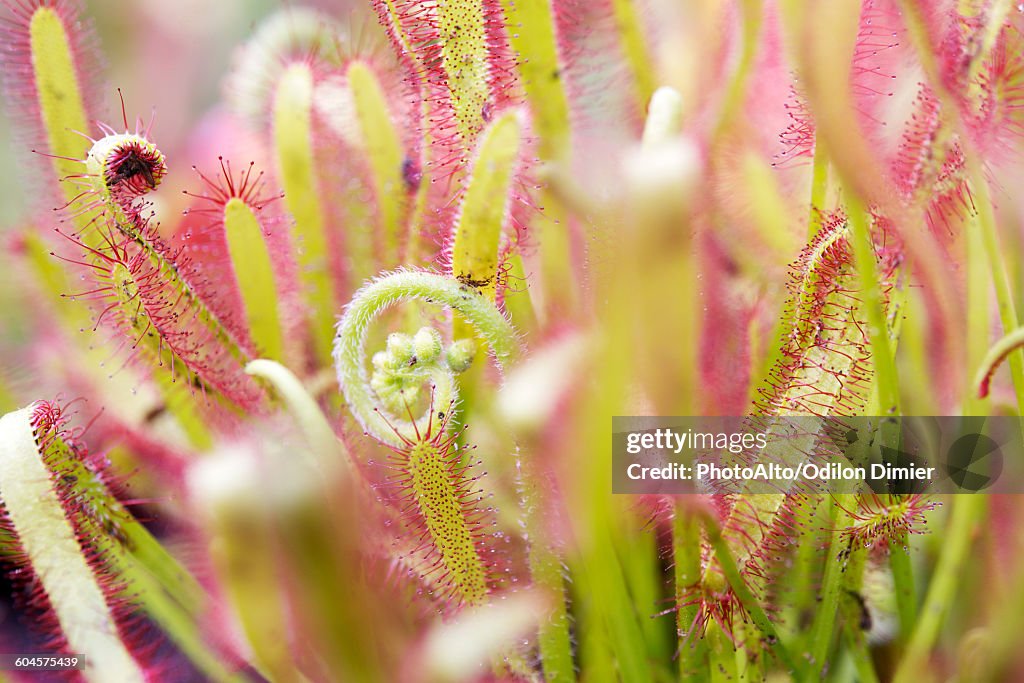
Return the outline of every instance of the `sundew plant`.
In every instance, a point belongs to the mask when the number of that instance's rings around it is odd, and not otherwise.
[[[793,416],[1020,415],[1024,412],[1024,332],[1017,313],[1024,281],[1024,204],[1019,188],[1024,137],[1024,7],[1005,0],[368,0],[263,9],[150,1],[2,0],[0,42],[4,108],[12,132],[2,196],[22,198],[0,233],[0,653],[0,681],[731,681],[1023,681],[1024,511],[1014,495],[749,494],[613,495],[612,416],[746,416],[767,422]],[[237,37],[222,73],[210,74],[202,51]],[[28,672],[25,654],[55,657],[59,671]],[[216,98],[196,94],[198,75],[217,77]],[[218,40],[188,44],[209,23]]]

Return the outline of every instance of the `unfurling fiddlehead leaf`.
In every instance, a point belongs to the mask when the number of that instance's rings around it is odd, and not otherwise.
[[[449,350],[442,363],[440,336],[426,328],[414,337],[391,335],[387,351],[374,357],[374,382],[369,381],[364,363],[364,345],[371,321],[384,310],[399,301],[418,300],[443,305],[459,312],[491,349],[501,367],[518,356],[520,350],[515,331],[496,307],[476,289],[448,277],[421,271],[399,271],[370,282],[357,293],[338,325],[334,356],[340,385],[351,410],[367,432],[395,452],[390,464],[397,473],[389,480],[409,508],[413,528],[419,530],[424,556],[412,563],[428,576],[433,575],[430,591],[451,607],[482,603],[487,595],[490,571],[483,545],[480,499],[455,444],[456,435],[447,431],[457,399],[457,390],[448,359],[455,356],[454,365],[463,367],[465,350]],[[416,420],[411,406],[420,385],[428,381],[432,388],[426,414]],[[399,405],[404,406],[408,420],[394,416]]]
[[[181,250],[172,248],[143,214],[139,198],[157,185],[167,170],[162,153],[143,134],[117,134],[104,127],[108,134],[96,141],[87,155],[79,182],[86,188],[73,205],[79,213],[91,214],[90,225],[72,240],[84,251],[83,259],[95,287],[76,297],[98,301],[96,327],[109,318],[121,330],[133,350],[141,349],[147,362],[159,375],[162,367],[170,370],[171,381],[180,375],[190,378],[198,389],[211,391],[242,407],[255,407],[262,399],[260,390],[243,371],[249,356],[230,330],[197,293],[194,283],[201,277]],[[172,388],[164,382],[165,393],[170,407],[181,405]]]

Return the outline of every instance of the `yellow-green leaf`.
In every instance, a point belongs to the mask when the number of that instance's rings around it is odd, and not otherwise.
[[[280,177],[284,188],[286,205],[296,222],[295,230],[298,243],[298,257],[307,299],[310,306],[314,342],[318,357],[329,360],[334,320],[337,308],[330,278],[327,257],[328,252],[323,208],[319,200],[312,145],[312,124],[313,74],[307,63],[294,63],[286,69],[277,86],[274,100],[273,123],[273,135]]]
[[[518,112],[510,110],[494,121],[481,138],[478,155],[473,167],[456,225],[452,257],[452,273],[459,281],[476,288],[491,300],[495,299],[498,264],[498,252],[501,229],[504,222],[516,163],[519,153],[522,130]]]
[[[378,215],[378,229],[382,231],[381,239],[376,242],[384,247],[384,267],[392,267],[399,262],[399,239],[407,202],[402,169],[404,154],[401,139],[393,124],[383,91],[377,78],[366,64],[356,61],[349,66],[347,74],[361,134],[362,146],[372,172]]]
[[[284,345],[279,313],[279,305],[271,259],[259,221],[249,206],[241,198],[233,197],[226,204],[224,210],[224,225],[229,252],[245,309],[246,320],[254,343],[264,357],[277,360],[281,360]]]

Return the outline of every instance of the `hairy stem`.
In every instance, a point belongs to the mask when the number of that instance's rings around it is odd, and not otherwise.
[[[913,569],[908,545],[909,541],[908,534],[904,533],[894,538],[890,546],[889,562],[893,577],[901,636],[905,639],[909,636],[916,621],[917,608],[916,599],[916,592],[913,575]]]
[[[545,679],[553,683],[571,682],[575,679],[569,616],[565,600],[564,574],[565,570],[561,556],[551,544],[543,513],[544,498],[540,489],[541,479],[535,465],[523,462],[520,483],[523,498],[524,518],[529,546],[528,560],[531,577],[535,585],[544,587],[552,592],[553,606],[538,630],[538,647]]]
[[[1017,328],[1020,324],[1006,271],[995,219],[986,181],[980,169],[980,163],[972,154],[966,153],[972,189],[977,198],[978,214],[978,223],[996,297],[1000,320],[1005,331],[1011,331]],[[1013,354],[1008,360],[1016,398],[1018,414],[1024,416],[1024,361],[1019,354]]]
[[[834,532],[828,546],[823,581],[808,644],[809,660],[806,672],[806,681],[818,681],[828,663],[828,655],[832,644],[841,594],[841,590],[847,559],[842,532],[852,521],[847,508],[854,509],[855,503],[854,496],[847,494],[837,494],[841,504],[832,504]]]
[[[381,411],[369,385],[364,359],[364,347],[370,323],[384,310],[400,301],[417,300],[446,306],[461,314],[493,352],[496,361],[501,368],[518,358],[520,349],[516,333],[509,322],[489,300],[474,289],[451,278],[424,271],[397,271],[374,280],[357,292],[338,324],[334,345],[334,359],[339,383],[350,408],[363,427],[381,441],[396,446],[402,443]],[[439,385],[438,405],[445,405],[454,390],[449,381]],[[446,399],[441,389],[449,394]]]

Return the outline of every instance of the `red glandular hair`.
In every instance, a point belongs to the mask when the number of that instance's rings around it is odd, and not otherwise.
[[[789,494],[775,513],[769,519],[754,510],[749,496],[716,497],[716,503],[722,510],[719,514],[725,518],[721,533],[732,553],[742,558],[737,567],[742,579],[757,601],[770,611],[774,608],[764,602],[772,589],[770,569],[789,556],[793,539],[807,530],[806,523],[809,507],[814,502],[799,494]],[[703,634],[710,622],[716,622],[731,639],[737,620],[749,621],[747,611],[725,578],[709,544],[702,545],[701,566],[714,573],[722,587],[721,591],[709,591],[707,578],[692,586],[683,587],[679,595],[679,606],[698,606],[694,624],[682,625],[691,636]],[[760,531],[760,540],[755,543],[750,532],[755,526]]]
[[[929,501],[927,496],[919,494],[894,496],[890,495],[882,496],[872,494],[858,497],[856,509],[846,510],[854,522],[842,531],[842,535],[849,540],[851,547],[878,548],[888,548],[890,544],[908,534],[925,534],[926,513],[939,505],[935,502]]]
[[[867,0],[862,7],[850,70],[850,87],[862,131],[877,146],[882,146],[885,123],[882,109],[886,98],[893,96],[892,88],[897,78],[901,59],[901,42],[905,32],[897,7],[888,0]],[[776,156],[776,164],[781,166],[799,159],[809,159],[813,153],[815,141],[815,123],[797,84],[785,105],[792,123],[779,135],[784,149]]]
[[[503,574],[510,574],[498,545],[499,535],[492,530],[496,523],[494,508],[484,504],[485,497],[477,482],[486,472],[473,474],[482,462],[470,460],[456,444],[465,429],[448,434],[447,428],[454,408],[438,412],[432,402],[428,424],[424,432],[416,431],[416,438],[407,438],[397,432],[401,445],[388,447],[392,452],[382,465],[389,472],[378,488],[388,506],[397,512],[401,521],[403,542],[396,543],[395,572],[403,573],[417,585],[417,593],[424,595],[445,615],[453,614],[466,604],[479,604],[487,593],[504,581]]]
[[[1018,143],[1024,135],[1024,33],[1014,25],[1008,23],[1000,32],[992,52],[983,64],[977,80],[980,93],[975,112],[967,121],[972,138],[987,163],[993,164],[1009,160],[1007,150]]]
[[[180,376],[198,390],[212,389],[240,407],[257,411],[263,400],[264,393],[243,370],[249,356],[230,333],[238,324],[224,323],[212,313],[190,284],[204,277],[179,250],[169,246],[148,222],[137,223],[138,237],[134,239],[110,232],[104,233],[104,244],[95,249],[76,242],[85,252],[85,261],[79,262],[90,270],[92,289],[71,297],[93,300],[96,313],[95,327],[103,326],[121,332],[121,344],[137,355],[148,355],[150,367],[165,367],[176,380]]]
[[[803,96],[794,87],[791,91],[787,101],[784,105],[790,122],[779,136],[783,149],[777,154],[773,165],[783,167],[798,160],[809,160],[813,155],[815,139],[815,127],[812,115]]]
[[[78,195],[54,210],[62,212],[62,223],[73,221],[77,226],[76,236],[90,243],[101,240],[103,232],[115,230],[125,234],[134,232],[148,219],[143,215],[150,207],[141,197],[157,187],[168,171],[164,154],[149,140],[150,128],[137,119],[134,134],[130,133],[122,99],[122,114],[126,131],[119,140],[116,130],[101,122],[96,122],[103,136],[98,140],[88,139],[94,144],[85,159],[81,161],[82,172],[66,176],[63,180],[81,189]],[[105,147],[97,142],[115,139],[116,143]],[[89,169],[98,162],[101,172],[94,172]]]
[[[115,148],[107,160],[107,165],[102,179],[117,204],[123,207],[131,207],[137,198],[154,189],[166,173],[167,168],[162,154],[150,146],[143,144],[141,140],[132,140]],[[144,132],[143,137],[148,137],[149,130]]]
[[[983,162],[990,177],[994,167],[1009,160],[1024,130],[1024,37],[1014,24],[1008,22],[999,31],[991,53],[978,57],[982,32],[987,28],[979,17],[965,18],[951,10],[943,15],[927,14],[930,39],[936,45],[941,79],[959,112],[944,111],[941,99],[929,86],[923,84],[892,168],[895,184],[905,199],[925,202],[926,218],[932,228],[942,227],[949,235],[963,218],[975,211],[966,173],[963,145],[969,145]],[[962,133],[954,125],[953,117],[958,114],[963,123]]]
[[[866,324],[860,312],[859,286],[854,271],[852,251],[845,235],[846,217],[840,211],[824,216],[822,229],[793,266],[790,278],[791,299],[787,307],[793,319],[793,327],[783,341],[780,358],[769,376],[767,387],[757,389],[762,396],[754,405],[758,414],[854,415],[863,403],[870,379],[870,355]],[[900,260],[899,250],[891,245],[877,244],[878,270],[885,293],[892,284],[893,273]],[[833,355],[842,359],[842,373],[820,361],[818,355]],[[821,383],[826,389],[804,378],[817,373],[835,379]],[[808,353],[817,347],[821,354]],[[882,238],[893,239],[883,233]]]
[[[837,416],[854,414],[863,407],[872,374],[869,337],[861,306],[859,279],[855,271],[845,215],[837,212],[823,216],[822,229],[793,266],[790,300],[786,319],[791,327],[782,342],[781,353],[754,408],[758,416],[749,418],[755,432],[774,432],[773,421],[786,415]],[[722,536],[737,562],[740,575],[756,598],[765,597],[770,567],[787,555],[790,540],[807,527],[799,515],[809,506],[804,495],[810,490],[798,485],[762,495],[730,495],[725,499],[729,509],[722,522]],[[684,590],[680,603],[699,605],[698,625],[704,626],[713,619],[729,632],[743,609],[721,570],[709,544],[705,544],[702,581]],[[889,237],[884,220],[874,218],[874,246],[884,296],[888,296],[900,258],[899,248],[886,242]],[[822,454],[821,435],[816,431],[808,435],[806,452],[793,456],[813,460]],[[739,454],[739,463],[751,466],[763,456],[760,452]]]
[[[237,173],[233,172],[229,161],[219,156],[219,173],[207,175],[193,167],[203,183],[203,189],[196,193],[185,191],[194,200],[179,230],[182,253],[193,263],[196,271],[210,274],[235,272],[235,278],[200,277],[192,284],[198,294],[249,354],[256,354],[249,330],[244,323],[245,312],[238,281],[245,276],[244,271],[236,273],[229,254],[224,223],[225,207],[233,199],[239,199],[247,205],[258,220],[271,260],[279,303],[282,327],[287,339],[296,340],[293,347],[302,348],[303,320],[297,266],[294,262],[287,217],[280,199],[284,195],[270,193],[266,185],[264,171],[255,172],[254,161]]]
[[[418,166],[423,182],[429,183],[425,237],[441,246],[450,227],[463,177],[469,164],[479,128],[464,136],[458,129],[454,98],[462,96],[451,87],[451,80],[444,67],[445,38],[442,34],[436,2],[417,2],[410,0],[375,0],[378,15],[407,74],[407,81],[424,109],[424,117],[418,128],[419,137],[430,142],[422,151]],[[483,101],[474,101],[469,105],[476,108],[484,125],[495,116],[521,100],[516,84],[516,64],[508,43],[504,13],[498,0],[484,0],[479,4],[482,12],[486,62],[487,95]]]
[[[939,133],[945,124],[941,104],[929,87],[922,86],[917,97],[914,110],[906,126],[899,149],[890,167],[895,186],[903,199],[909,202],[924,202],[925,218],[930,228],[939,236],[949,235],[957,223],[975,208],[964,172],[964,160],[961,142],[957,136],[942,137]]]
[[[126,513],[113,500],[109,488],[114,483],[106,474],[104,461],[91,455],[81,440],[82,429],[69,427],[68,406],[56,401],[40,401],[35,404],[31,416],[34,437],[55,494],[80,546],[81,552],[99,587],[118,629],[118,636],[146,671],[159,664],[155,660],[156,648],[164,642],[158,633],[150,633],[99,541],[104,538],[118,544],[124,542],[120,524]],[[0,540],[3,544],[2,561],[16,590],[15,599],[28,623],[41,639],[32,646],[52,654],[72,654],[48,595],[28,556],[21,547],[18,535],[0,500]],[[85,681],[79,671],[48,672],[49,680]]]

